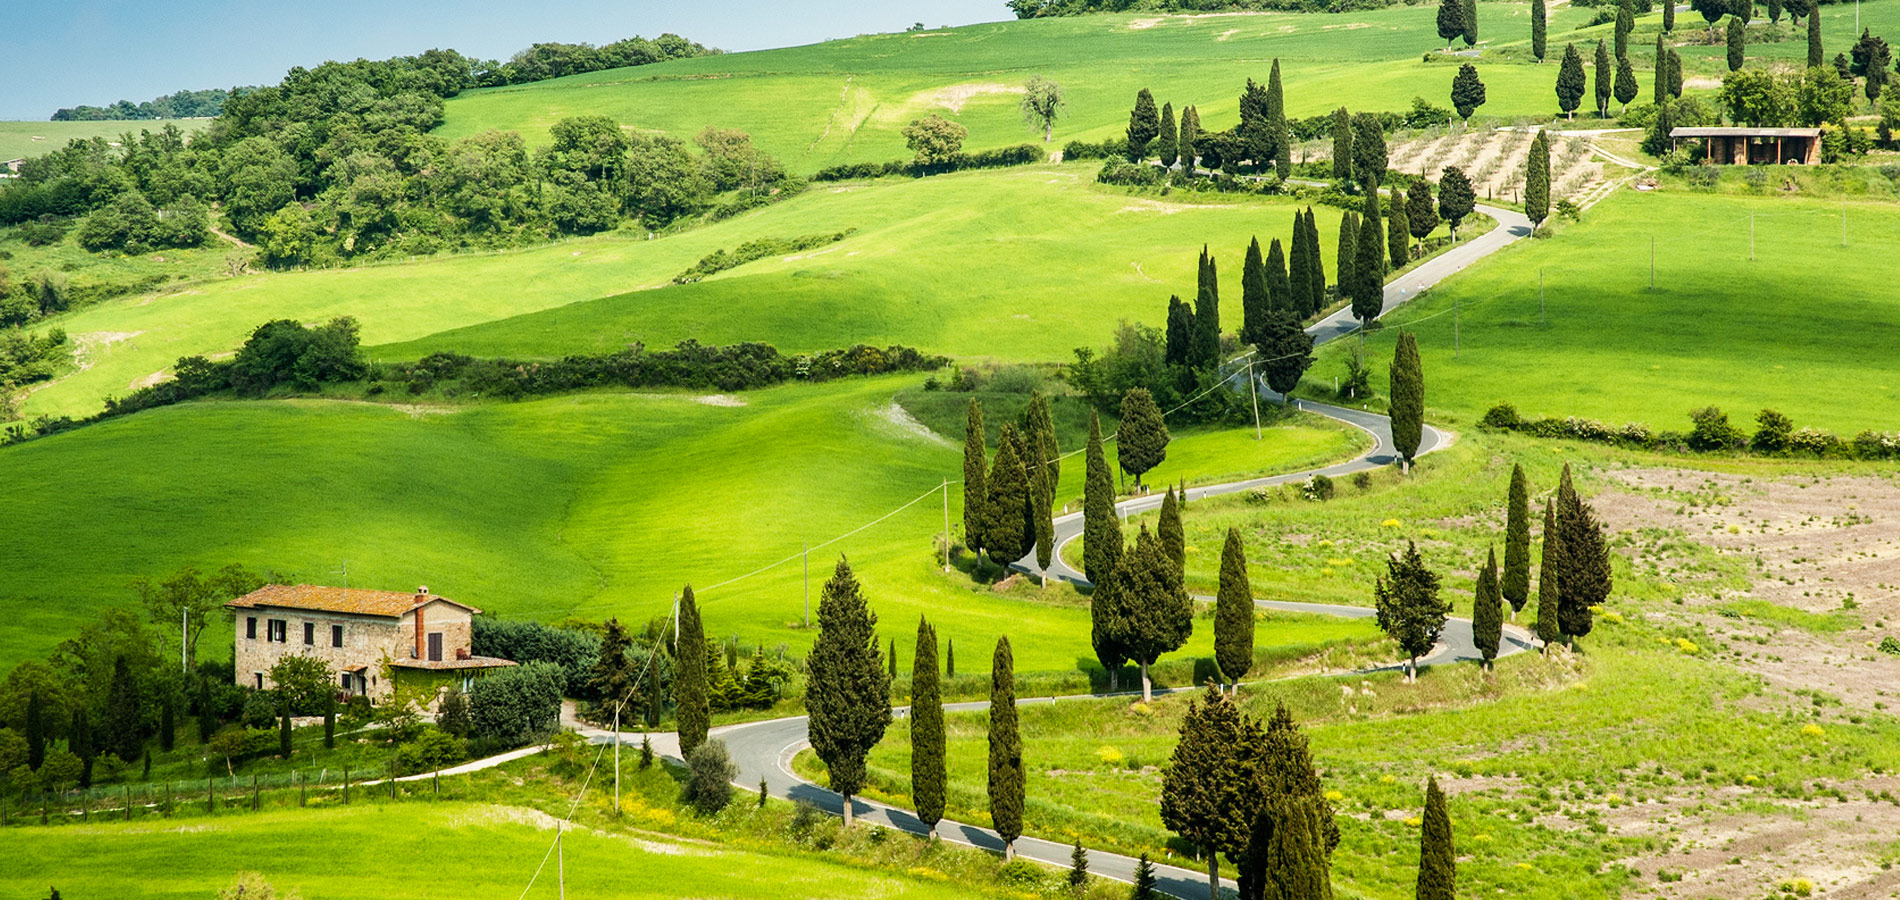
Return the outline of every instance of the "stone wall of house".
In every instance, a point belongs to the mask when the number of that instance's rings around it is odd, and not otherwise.
[[[304,610],[262,608],[238,610],[235,625],[235,683],[249,687],[263,686],[273,687],[268,673],[277,660],[288,655],[308,655],[323,661],[331,668],[333,682],[341,689],[340,673],[357,666],[365,666],[365,683],[371,699],[380,699],[391,690],[379,672],[385,656],[408,655],[409,649],[395,619]],[[286,641],[269,641],[269,620],[285,621]],[[332,625],[343,626],[343,647],[332,646]],[[256,618],[256,638],[246,638],[246,619]],[[304,644],[304,624],[312,624],[312,643]]]
[[[472,616],[468,609],[450,603],[435,601],[422,607],[424,639],[421,645],[421,658],[427,659],[427,633],[442,633],[442,656],[444,661],[456,659],[456,649],[469,650],[472,646]],[[413,652],[417,647],[415,636],[415,615],[413,611],[404,615],[399,630],[401,639],[400,658],[413,658]]]

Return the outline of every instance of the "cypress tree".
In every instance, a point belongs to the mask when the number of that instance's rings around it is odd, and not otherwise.
[[[336,705],[334,695],[327,692],[325,696],[323,721],[324,735],[324,749],[333,751],[335,744]]]
[[[1320,239],[1313,210],[1309,205],[1304,212],[1306,240],[1308,244],[1307,253],[1308,271],[1307,282],[1310,293],[1309,304],[1309,315],[1318,313],[1326,307],[1326,274],[1320,247]]]
[[[175,702],[172,690],[165,690],[161,697],[159,746],[164,753],[174,750],[176,733],[175,710]]]
[[[1291,283],[1286,260],[1286,253],[1279,238],[1272,238],[1265,265],[1265,273],[1270,301],[1267,311],[1268,317],[1281,312],[1298,313],[1291,292]],[[1262,332],[1256,332],[1257,339]],[[1258,339],[1251,343],[1260,343]]]
[[[1654,54],[1654,68],[1652,102],[1659,107],[1669,98],[1668,89],[1668,68],[1669,62],[1667,50],[1664,43],[1663,36],[1660,32],[1657,36]]]
[[[1599,118],[1607,118],[1607,106],[1613,94],[1614,67],[1605,42],[1599,39],[1596,47],[1594,61],[1594,94]]]
[[[279,737],[279,743],[280,757],[287,759],[292,755],[292,735],[291,712],[288,694],[280,689],[279,694],[279,718],[280,722]]]
[[[1745,24],[1739,16],[1732,16],[1726,26],[1726,59],[1730,72],[1737,71],[1743,67],[1745,60],[1745,43],[1746,39]]]
[[[44,717],[44,703],[39,693],[36,691],[29,694],[26,707],[24,728],[28,754],[27,763],[29,769],[37,771],[44,762],[47,738]]]
[[[1468,48],[1476,45],[1478,38],[1478,9],[1476,0],[1465,0],[1463,13],[1464,27],[1462,37]]]
[[[1359,229],[1355,214],[1351,210],[1342,212],[1335,258],[1336,281],[1338,300],[1352,300],[1352,287],[1355,283],[1354,266],[1357,260],[1357,244]]]
[[[1231,132],[1238,140],[1238,147],[1233,151],[1234,161],[1242,159],[1252,160],[1258,170],[1265,170],[1271,163],[1274,151],[1271,145],[1271,130],[1269,126],[1269,106],[1267,89],[1248,77],[1243,93],[1238,99],[1239,125]]]
[[[894,681],[897,675],[897,651],[894,637],[889,640],[888,651],[886,660],[888,674]]]
[[[1818,20],[1818,8],[1809,10],[1807,26],[1807,68],[1818,68],[1824,65],[1825,61],[1820,24]]]
[[[1556,93],[1560,107],[1568,119],[1574,119],[1574,112],[1580,105],[1581,100],[1588,87],[1581,58],[1573,43],[1567,45],[1556,82]]]
[[[1555,523],[1554,503],[1547,499],[1544,517],[1543,539],[1534,627],[1535,634],[1543,644],[1546,653],[1560,638],[1559,610],[1561,603],[1561,579],[1564,566],[1562,536]]]
[[[945,678],[954,678],[955,674],[954,643],[953,639],[946,639],[945,654]]]
[[[707,645],[702,622],[691,586],[686,584],[679,598],[673,685],[678,734],[682,757],[688,757],[706,740],[710,726],[710,670]]]
[[[1071,856],[1071,866],[1067,876],[1067,885],[1073,890],[1079,892],[1087,886],[1089,870],[1087,853],[1078,837],[1074,840]]]
[[[1171,295],[1166,319],[1164,353],[1164,362],[1171,366],[1190,366],[1195,340],[1195,324],[1192,307]]]
[[[1620,113],[1626,111],[1628,103],[1636,97],[1639,92],[1639,88],[1630,59],[1626,56],[1618,60],[1616,77],[1613,89],[1614,97],[1620,104]]]
[[[1394,188],[1388,222],[1388,246],[1390,269],[1395,271],[1402,268],[1409,262],[1410,233],[1405,192]]]
[[[844,818],[847,829],[853,822],[852,797],[862,789],[865,778],[865,757],[881,738],[891,719],[889,678],[877,660],[876,616],[870,610],[848,563],[841,557],[831,578],[823,588],[819,608],[819,632],[806,662],[808,674],[808,734],[812,748],[827,767],[831,789],[844,797]]]
[[[1436,18],[1437,35],[1446,42],[1446,54],[1452,51],[1452,42],[1463,37],[1466,32],[1466,25],[1464,20],[1466,7],[1463,0],[1440,0]]]
[[[992,826],[1005,843],[1005,861],[1013,860],[1015,853],[1013,843],[1022,834],[1025,796],[1025,776],[1013,678],[1013,657],[1008,637],[999,637],[993,660],[988,732],[989,742],[988,793]]]
[[[1115,493],[1101,438],[1099,414],[1092,414],[1085,456],[1084,513],[1084,573],[1091,583],[1098,583],[1112,567],[1115,559],[1121,552],[1121,530],[1114,504]]]
[[[1111,693],[1118,689],[1119,672],[1128,660],[1127,651],[1118,641],[1127,610],[1123,585],[1129,550],[1123,549],[1118,551],[1096,578],[1090,595],[1091,637],[1092,648],[1107,677],[1107,688]],[[1121,541],[1119,533],[1114,540],[1119,545]]]
[[[1219,671],[1231,689],[1250,672],[1254,658],[1255,613],[1243,543],[1237,529],[1229,528],[1223,549],[1216,600],[1215,621],[1215,659]]]
[[[1541,129],[1534,138],[1526,160],[1526,172],[1524,194],[1525,214],[1533,223],[1533,231],[1548,217],[1550,206],[1550,190],[1551,182],[1549,141],[1547,134]]]
[[[1527,478],[1521,465],[1514,465],[1508,492],[1506,550],[1501,585],[1501,595],[1510,604],[1513,621],[1529,600],[1529,568],[1530,552],[1529,491]]]
[[[1311,291],[1308,282],[1310,268],[1306,254],[1305,216],[1297,209],[1293,219],[1293,229],[1287,252],[1288,260],[1288,292],[1286,296],[1278,299],[1278,305],[1302,320],[1310,313]]]
[[[1177,149],[1183,171],[1190,175],[1194,174],[1197,157],[1196,148],[1200,133],[1198,113],[1195,107],[1189,106],[1182,112],[1180,120],[1180,133]]]
[[[1389,158],[1381,121],[1377,115],[1362,113],[1353,117],[1353,170],[1363,189],[1373,194],[1382,182],[1388,168]]]
[[[1178,130],[1171,102],[1164,104],[1159,121],[1157,136],[1154,142],[1154,148],[1159,158],[1159,165],[1164,168],[1172,167],[1178,159]]]
[[[1540,63],[1545,60],[1547,51],[1547,19],[1546,0],[1532,0],[1531,15],[1531,31],[1532,51],[1536,60]]]
[[[1181,518],[1179,502],[1174,488],[1170,486],[1160,509],[1157,527],[1157,534],[1163,548],[1174,564],[1176,571],[1184,575],[1185,557],[1185,537]]]
[[[1670,49],[1669,88],[1671,96],[1678,99],[1682,97],[1684,87],[1683,78],[1683,66],[1681,57],[1679,52],[1672,48]]]
[[[1138,162],[1146,157],[1149,146],[1159,133],[1159,119],[1152,94],[1146,87],[1138,92],[1126,131],[1128,159],[1132,162]]]
[[[1250,722],[1241,741],[1248,764],[1242,786],[1247,795],[1242,819],[1253,821],[1247,847],[1237,858],[1241,897],[1256,900],[1265,897],[1306,900],[1331,900],[1330,855],[1340,839],[1333,812],[1312,762],[1306,739],[1281,703],[1263,728]]]
[[[143,702],[138,686],[123,655],[115,657],[112,675],[108,690],[104,721],[107,744],[106,750],[129,762],[136,760],[143,749]]]
[[[1259,370],[1271,388],[1282,395],[1283,403],[1312,363],[1313,336],[1304,331],[1296,313],[1276,309],[1269,322],[1269,337],[1260,347],[1260,354],[1265,360]]]
[[[1131,900],[1157,900],[1155,869],[1146,852],[1139,855],[1133,883],[1130,894]]]
[[[1375,601],[1378,625],[1409,658],[1408,680],[1416,680],[1417,658],[1430,650],[1440,635],[1450,611],[1450,603],[1439,597],[1440,579],[1424,563],[1414,544],[1408,541],[1408,548],[1404,554],[1393,554],[1388,560],[1386,573],[1379,576],[1375,585]]]
[[[1256,237],[1251,242],[1243,258],[1242,277],[1242,308],[1243,322],[1239,334],[1242,344],[1258,345],[1267,313],[1277,305],[1280,299],[1273,294],[1269,286],[1265,263],[1260,245]]]
[[[1380,218],[1380,202],[1376,190],[1368,189],[1364,201],[1364,212],[1360,221],[1360,231],[1355,244],[1354,285],[1352,292],[1353,314],[1363,323],[1369,323],[1382,313],[1385,266],[1387,260],[1386,239]]]
[[[1486,94],[1485,87],[1474,65],[1470,63],[1463,63],[1454,78],[1451,89],[1451,99],[1455,109],[1462,119],[1467,122],[1472,113],[1486,102]]]
[[[1197,369],[1211,369],[1219,364],[1221,331],[1219,305],[1217,263],[1204,246],[1202,256],[1194,319],[1196,328],[1190,365]]]
[[[1032,551],[1033,525],[1026,516],[1031,494],[1031,488],[1023,460],[1023,442],[1012,423],[1005,423],[988,481],[989,492],[985,502],[986,516],[983,528],[986,538],[986,551],[993,562],[1006,567]]]
[[[82,761],[80,786],[89,788],[92,783],[92,770],[96,757],[94,741],[94,732],[87,713],[83,708],[74,709],[68,736],[68,750]]]
[[[1243,769],[1242,751],[1243,729],[1241,714],[1233,701],[1210,682],[1204,694],[1191,703],[1182,722],[1180,737],[1165,771],[1159,812],[1164,826],[1200,849],[1207,862],[1211,900],[1219,900],[1219,857],[1222,852],[1237,854],[1244,848],[1251,824],[1238,809],[1245,798],[1234,775]]]
[[[1178,650],[1191,635],[1193,606],[1183,587],[1177,567],[1160,542],[1144,525],[1139,533],[1134,551],[1125,554],[1118,572],[1120,596],[1113,637],[1129,659],[1140,665],[1144,702],[1152,701],[1152,683],[1148,669],[1162,654]]]
[[[1628,58],[1629,39],[1634,26],[1634,10],[1631,0],[1619,0],[1613,31],[1615,57],[1620,61]]]
[[[1440,216],[1447,224],[1455,242],[1457,229],[1462,219],[1474,212],[1476,201],[1475,192],[1469,179],[1460,167],[1449,166],[1442,171],[1439,186],[1438,211]]]
[[[966,544],[973,553],[980,553],[984,546],[983,524],[986,518],[985,505],[987,497],[987,455],[983,406],[981,400],[972,398],[968,405],[963,463],[963,501],[962,518]]]
[[[1419,179],[1412,186],[1406,197],[1406,220],[1411,235],[1420,242],[1421,256],[1423,252],[1423,241],[1438,227],[1439,221],[1430,181]]]
[[[1613,586],[1611,561],[1605,537],[1590,505],[1580,499],[1572,482],[1569,465],[1565,464],[1560,480],[1556,512],[1557,526],[1562,535],[1564,571],[1560,578],[1561,600],[1558,609],[1559,627],[1568,641],[1588,635],[1593,625],[1593,608],[1606,600]]]
[[[937,643],[935,629],[920,617],[916,650],[913,662],[912,699],[910,708],[912,753],[912,796],[917,817],[932,831],[944,815],[946,784],[946,742],[941,690],[937,665]]]
[[[1121,418],[1117,439],[1119,448],[1118,461],[1122,470],[1134,476],[1138,487],[1142,484],[1141,476],[1166,460],[1166,449],[1171,437],[1159,409],[1155,406],[1151,393],[1145,388],[1132,388],[1123,395],[1120,413]]]
[[[1050,481],[1050,468],[1045,464],[1037,469],[1029,504],[1034,517],[1032,535],[1038,569],[1041,574],[1041,585],[1047,587],[1049,569],[1053,561],[1054,538],[1053,521],[1053,487]]]
[[[1023,435],[1028,451],[1025,455],[1025,465],[1032,463],[1047,470],[1049,481],[1045,506],[1051,505],[1059,481],[1061,466],[1061,452],[1048,399],[1040,390],[1032,390],[1030,400],[1024,414]]]
[[[1334,179],[1343,181],[1353,176],[1353,135],[1351,115],[1343,105],[1332,113],[1332,166]],[[1455,2],[1455,0],[1443,0],[1443,2]]]
[[[1503,612],[1495,548],[1490,549],[1486,567],[1479,572],[1475,591],[1472,624],[1474,642],[1482,657],[1484,667],[1489,670],[1499,652],[1502,634]]]
[[[1446,799],[1434,777],[1428,780],[1426,801],[1421,830],[1421,854],[1416,896],[1420,900],[1452,900],[1455,896],[1455,857],[1451,827],[1446,806]]]
[[[1279,59],[1275,57],[1271,67],[1267,92],[1267,124],[1272,152],[1272,162],[1278,176],[1283,180],[1291,176],[1291,137],[1285,109]]]
[[[1666,3],[1662,5],[1663,11],[1663,32],[1673,34],[1675,22],[1675,7],[1673,3]]]
[[[1389,370],[1390,390],[1389,414],[1394,447],[1408,470],[1415,458],[1422,440],[1424,393],[1422,370],[1415,337],[1411,332],[1399,334],[1393,362]]]

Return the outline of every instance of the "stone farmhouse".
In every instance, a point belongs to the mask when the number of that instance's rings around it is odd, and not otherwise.
[[[224,604],[235,613],[235,676],[237,684],[259,689],[269,687],[269,671],[281,657],[304,654],[324,661],[337,677],[338,693],[344,697],[365,696],[379,702],[401,687],[429,688],[432,696],[454,684],[465,690],[488,671],[517,665],[509,660],[472,655],[472,619],[480,610],[430,593],[426,586],[409,593],[309,585],[271,584]]]

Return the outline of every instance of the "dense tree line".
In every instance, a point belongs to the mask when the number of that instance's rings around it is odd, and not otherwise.
[[[104,107],[81,105],[71,108],[61,108],[52,115],[51,121],[151,120],[187,118],[211,118],[219,114],[227,97],[245,89],[239,88],[231,91],[217,89],[180,91],[138,103],[122,100]]]
[[[1018,19],[1085,15],[1108,12],[1148,11],[1175,13],[1182,12],[1225,12],[1243,10],[1306,13],[1339,12],[1382,8],[1396,4],[1389,0],[1007,0],[1006,5]]]

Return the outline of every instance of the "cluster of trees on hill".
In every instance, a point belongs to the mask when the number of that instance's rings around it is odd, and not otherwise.
[[[1268,11],[1306,13],[1337,12],[1383,8],[1394,4],[1393,0],[1007,0],[1006,5],[1018,19],[1081,15],[1110,12],[1143,12],[1192,13],[1238,11]]]
[[[52,115],[51,121],[143,120],[214,117],[221,112],[224,101],[233,92],[222,89],[185,90],[137,103],[121,100],[105,107],[82,105],[71,108],[61,108]]]

